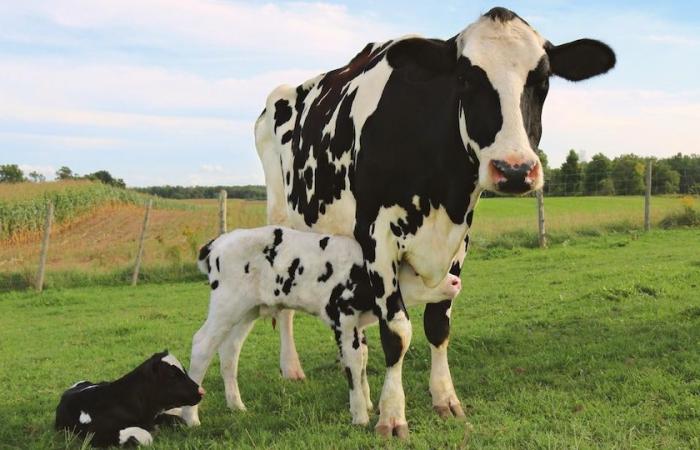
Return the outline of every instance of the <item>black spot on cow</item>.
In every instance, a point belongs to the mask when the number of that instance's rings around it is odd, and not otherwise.
[[[282,125],[291,119],[292,115],[292,109],[288,101],[284,99],[281,99],[274,103],[275,109],[274,118],[275,122],[274,129],[276,131],[278,127]]]
[[[279,296],[280,292],[280,290],[279,289],[275,289],[274,291],[274,295],[277,296]]]
[[[408,315],[406,308],[404,304],[399,290],[397,289],[391,294],[387,297],[386,304],[387,313],[386,317],[390,322],[398,312],[403,311],[407,319]]]
[[[327,236],[319,240],[319,245],[322,250],[326,250],[325,249],[329,241],[329,237]]]
[[[220,272],[220,259],[218,256],[215,261],[216,265],[217,271]]]
[[[347,378],[348,384],[350,390],[353,390],[354,388],[353,378],[351,370],[349,367],[345,367],[345,373]]]
[[[452,301],[450,300],[446,300],[436,303],[430,303],[426,305],[424,316],[424,331],[429,342],[436,347],[442,345],[449,336],[450,328],[450,319],[447,315],[447,311],[450,309]]]
[[[358,349],[360,345],[360,344],[357,327],[356,329],[356,327],[354,328],[353,329],[354,336],[353,340],[352,345],[354,349]]]
[[[277,254],[277,248],[282,242],[283,234],[283,230],[280,228],[276,228],[274,231],[274,240],[272,244],[267,246],[263,249],[263,254],[265,254],[267,259],[271,266],[273,265]]]
[[[287,270],[287,274],[288,276],[284,282],[282,286],[282,292],[287,295],[291,292],[292,287],[296,285],[295,279],[298,269],[300,269],[299,274],[304,269],[299,267],[300,263],[300,258],[295,258],[290,265]]]
[[[211,284],[211,289],[213,290],[217,289],[219,285],[219,281],[218,280],[214,280]]]
[[[494,21],[498,21],[502,23],[505,23],[518,18],[522,20],[526,23],[522,18],[512,11],[506,8],[500,7],[494,7],[483,15]]]
[[[211,268],[209,260],[209,255],[211,251],[211,246],[213,242],[216,239],[212,239],[206,244],[202,247],[201,247],[199,252],[198,259],[200,261],[205,261],[207,269],[207,272],[211,272]]]
[[[325,282],[329,280],[333,273],[333,267],[331,263],[330,262],[326,262],[325,268],[326,268],[325,272],[318,277],[317,281],[320,282]]]
[[[289,130],[282,135],[281,142],[283,145],[287,143],[292,140],[293,132],[290,130]]]
[[[468,227],[471,227],[471,223],[472,225],[474,211],[472,210],[468,212],[466,218],[466,223]]]
[[[249,272],[249,262],[247,262],[244,267],[244,271],[247,275]]]
[[[544,55],[540,60],[536,68],[529,72],[525,86],[521,95],[520,107],[529,141],[532,148],[537,148],[541,138],[542,132],[542,124],[541,119],[543,107],[549,88],[549,78],[551,74],[549,64],[549,59]]]
[[[380,332],[380,336],[385,357],[385,362],[387,367],[393,366],[399,361],[403,349],[401,337],[397,334],[390,330],[385,320],[380,319],[379,324]]]

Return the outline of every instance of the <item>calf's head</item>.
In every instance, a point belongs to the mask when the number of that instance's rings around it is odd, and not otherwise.
[[[161,409],[168,409],[183,406],[192,406],[200,402],[206,391],[190,378],[179,361],[166,350],[155,354],[144,363],[141,368],[141,373],[147,381],[148,386],[152,389],[151,394]]]
[[[399,286],[403,297],[407,304],[430,302],[435,302],[447,299],[452,299],[457,296],[461,289],[461,281],[459,277],[448,273],[435,287],[429,288],[423,281],[422,277],[416,273],[412,267],[408,264],[402,264],[399,274]]]
[[[582,39],[560,45],[554,45],[540,36],[530,25],[513,12],[504,8],[494,8],[447,42],[416,38],[403,40],[389,49],[388,61],[395,70],[404,71],[407,78],[416,83],[433,83],[437,95],[445,95],[458,119],[459,135],[471,160],[479,165],[478,182],[480,188],[498,193],[521,194],[541,188],[543,184],[543,171],[536,151],[542,134],[541,114],[549,86],[549,78],[553,75],[572,81],[584,80],[606,72],[615,66],[616,59],[613,50],[602,42],[590,39]]]

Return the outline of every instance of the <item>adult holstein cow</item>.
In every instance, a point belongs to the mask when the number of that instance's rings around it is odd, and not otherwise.
[[[552,74],[577,82],[606,72],[615,65],[615,53],[601,41],[583,39],[560,45],[550,44],[514,12],[496,7],[447,41],[409,36],[379,44],[369,44],[345,66],[313,78],[297,87],[280,86],[271,93],[255,128],[256,146],[266,174],[268,222],[297,228],[353,236],[360,243],[371,282],[387,369],[379,404],[380,416],[375,430],[382,435],[408,435],[401,376],[402,362],[413,333],[397,282],[400,264],[410,264],[429,286],[435,286],[449,272],[459,274],[468,243],[468,233],[476,203],[482,190],[520,195],[543,186],[543,173],[535,151],[541,137],[541,112]],[[424,327],[432,352],[430,387],[434,409],[442,416],[464,415],[453,386],[447,360],[451,300],[425,304]],[[291,312],[279,317],[281,337],[281,370],[287,378],[304,378],[293,341]]]

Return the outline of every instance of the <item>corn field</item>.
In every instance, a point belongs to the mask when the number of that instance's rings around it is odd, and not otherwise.
[[[54,203],[54,222],[59,225],[67,223],[101,206],[121,204],[141,205],[149,198],[153,198],[155,208],[177,209],[192,208],[191,206],[142,194],[134,191],[118,188],[98,182],[82,181],[66,181],[53,183],[24,183],[0,185],[0,240],[12,240],[24,235],[40,231],[43,227],[49,200]]]

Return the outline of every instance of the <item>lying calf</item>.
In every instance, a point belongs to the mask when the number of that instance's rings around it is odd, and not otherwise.
[[[149,431],[153,429],[157,421],[165,410],[199,403],[205,391],[187,375],[179,361],[168,351],[155,354],[131,372],[116,381],[95,383],[83,381],[77,383],[63,393],[56,411],[55,426],[57,430],[66,430],[74,432],[83,437],[90,433],[94,434],[91,445],[101,447],[126,444],[148,445],[152,443],[152,437]]]
[[[374,297],[363,264],[363,256],[359,243],[347,237],[323,235],[269,226],[255,229],[233,231],[214,240],[200,250],[199,265],[203,272],[208,273],[211,292],[208,317],[193,339],[190,375],[195,382],[201,384],[214,353],[218,349],[228,406],[235,409],[245,409],[237,384],[238,360],[243,343],[257,318],[262,315],[274,315],[281,309],[301,310],[317,316],[333,329],[350,387],[350,408],[354,424],[368,424],[368,412],[372,407],[366,373],[367,351],[363,328],[376,321]],[[449,275],[435,288],[427,288],[411,268],[404,266],[399,274],[400,289],[406,304],[452,298],[460,291],[459,277]],[[198,407],[183,408],[182,418],[190,425],[199,425]]]

